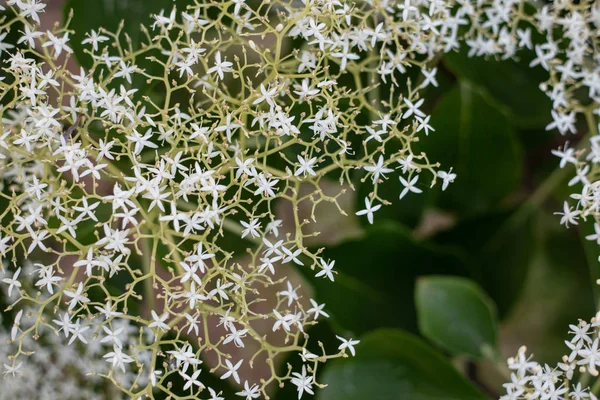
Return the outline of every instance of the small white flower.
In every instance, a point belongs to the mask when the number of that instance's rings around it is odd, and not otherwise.
[[[401,192],[399,198],[402,199],[406,194],[410,192],[417,193],[422,193],[422,190],[414,186],[417,182],[419,177],[418,175],[415,175],[410,181],[406,180],[402,177],[400,175],[399,179],[402,184],[404,188]]]
[[[324,259],[320,259],[322,269],[314,276],[317,277],[322,277],[320,276],[326,277],[332,281],[333,283],[334,279],[333,272],[333,267],[336,261],[332,261],[328,264]]]
[[[456,174],[451,172],[451,168],[449,172],[441,171],[441,170],[437,172],[437,175],[443,180],[442,187],[442,191],[445,191],[449,184],[449,183],[453,182],[457,175]]]
[[[239,384],[240,382],[240,378],[237,371],[243,363],[243,359],[238,361],[234,366],[232,363],[228,360],[230,359],[225,359],[225,360],[227,371],[226,373],[222,375],[220,379],[226,379],[230,377],[233,377],[235,381]]]
[[[219,79],[224,80],[224,73],[232,72],[233,71],[231,67],[233,64],[225,59],[226,60],[221,61],[221,54],[218,50],[215,56],[214,66],[208,69],[206,73],[212,74],[210,73],[216,72]]]
[[[368,222],[373,225],[373,213],[381,208],[381,204],[373,206],[371,206],[371,202],[368,197],[365,197],[365,209],[356,212],[356,215],[360,216],[363,215],[367,215]]]
[[[358,344],[361,342],[359,340],[347,339],[344,338],[336,335],[336,337],[343,343],[338,347],[338,351],[339,350],[345,351],[347,348],[354,357],[355,355],[355,350],[354,345]]]
[[[162,331],[167,331],[170,329],[169,325],[165,323],[168,317],[168,313],[165,313],[160,316],[153,310],[151,310],[151,314],[152,316],[153,322],[148,325],[149,328],[156,328]]]

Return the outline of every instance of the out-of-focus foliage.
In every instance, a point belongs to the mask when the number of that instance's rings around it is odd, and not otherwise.
[[[452,354],[465,355],[481,359],[494,356],[497,351],[497,329],[496,312],[493,304],[476,284],[464,278],[434,276],[420,279],[417,283],[416,298],[416,306],[418,311],[420,332],[427,338]]]
[[[361,344],[362,352],[352,359],[335,362],[326,370],[324,378],[330,387],[316,398],[322,400],[358,400],[368,398],[383,400],[407,399],[424,400],[439,398],[451,400],[482,400],[487,398],[463,377],[456,370],[443,355],[412,334],[400,330],[380,329],[364,335]]]

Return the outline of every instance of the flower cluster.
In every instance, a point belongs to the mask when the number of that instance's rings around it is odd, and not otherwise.
[[[560,158],[559,166],[570,172],[566,166],[574,165],[574,174],[567,184],[576,191],[570,197],[575,201],[565,201],[562,212],[556,213],[561,216],[561,225],[577,225],[580,219],[590,218],[595,221],[596,234],[588,235],[586,239],[600,242],[598,235],[600,228],[599,222],[600,197],[597,173],[600,154],[598,115],[600,115],[600,54],[598,50],[600,27],[600,5],[596,3],[577,5],[566,2],[559,2],[553,6],[545,6],[538,17],[540,31],[547,35],[548,41],[535,47],[537,57],[531,62],[541,64],[550,73],[550,80],[542,86],[553,102],[552,121],[546,129],[557,129],[563,134],[578,132],[576,121],[578,115],[584,116],[589,134],[576,147],[568,143],[551,152]]]
[[[309,352],[309,328],[328,315],[289,267],[296,266],[320,279],[335,280],[335,261],[322,258],[319,251],[305,245],[311,220],[299,217],[299,205],[314,210],[327,202],[339,206],[338,197],[358,180],[373,187],[361,214],[373,223],[373,211],[390,202],[378,196],[377,189],[397,167],[405,188],[398,196],[422,192],[419,174],[429,170],[434,184],[439,174],[446,186],[456,177],[411,150],[419,137],[432,131],[420,92],[435,84],[435,69],[425,69],[416,83],[401,78],[410,69],[421,71],[442,47],[439,29],[457,34],[450,7],[442,2],[399,8],[386,4],[351,5],[337,2],[265,2],[251,7],[243,2],[196,3],[183,10],[163,10],[149,28],[142,27],[143,43],[135,44],[123,31],[91,30],[80,44],[71,42],[70,21],[41,32],[39,23],[46,4],[39,1],[10,0],[0,35],[18,31],[18,43],[2,43],[0,170],[3,178],[0,249],[7,270],[2,279],[13,320],[3,369],[8,380],[34,375],[44,346],[69,347],[87,355],[76,360],[61,352],[73,365],[61,369],[88,388],[112,382],[111,396],[138,398],[157,393],[222,398],[219,390],[204,382],[204,370],[238,385],[240,398],[268,397],[273,388],[288,382],[297,387],[299,397],[316,389],[316,367],[330,359],[354,354],[357,341],[340,336],[338,348]],[[284,226],[275,211],[275,202],[292,204],[293,226]],[[300,370],[281,371],[281,361],[293,353],[304,362]],[[23,384],[10,384],[7,396],[25,397]],[[325,194],[323,184],[338,181],[338,194]],[[68,68],[75,52],[87,68]],[[248,250],[230,247],[237,237]],[[74,394],[56,393],[54,398],[70,398]],[[88,355],[95,361],[81,366]]]
[[[527,351],[524,346],[519,349],[517,356],[508,360],[508,366],[510,370],[510,382],[505,384],[506,395],[502,396],[501,400],[534,399],[554,399],[597,400],[595,394],[600,388],[600,384],[595,384],[591,389],[585,385],[590,376],[597,377],[599,373],[597,369],[600,364],[600,351],[599,346],[600,340],[598,336],[600,324],[600,312],[589,322],[580,320],[577,325],[569,325],[570,340],[565,340],[565,345],[569,350],[569,354],[563,356],[562,361],[554,367],[547,365],[542,366],[527,355]]]
[[[2,178],[0,250],[6,270],[2,279],[12,320],[4,365],[7,380],[35,375],[36,363],[53,362],[81,386],[90,388],[110,382],[110,398],[151,396],[154,392],[219,400],[221,393],[202,379],[209,371],[239,387],[240,398],[268,397],[275,388],[288,382],[297,387],[299,397],[322,386],[316,380],[317,367],[329,359],[354,355],[358,341],[341,337],[337,348],[308,352],[310,327],[328,315],[291,267],[320,279],[335,280],[335,261],[321,257],[321,250],[307,246],[316,209],[331,202],[345,215],[338,198],[358,184],[369,187],[364,209],[354,212],[373,223],[375,212],[389,203],[377,190],[392,176],[402,184],[399,199],[421,193],[440,179],[444,190],[457,176],[413,149],[433,132],[423,94],[437,84],[435,66],[441,55],[467,45],[471,55],[511,58],[521,49],[535,48],[535,61],[551,73],[545,88],[555,103],[551,129],[573,132],[577,112],[593,118],[595,108],[574,102],[574,91],[587,86],[593,104],[598,97],[597,41],[600,7],[563,1],[537,9],[525,2],[513,0],[448,1],[426,0],[344,2],[335,0],[265,1],[250,5],[243,0],[192,3],[185,10],[163,10],[149,27],[141,27],[141,43],[135,43],[124,31],[90,30],[80,44],[72,41],[71,19],[46,31],[39,30],[45,4],[38,0],[8,0],[0,31],[1,76],[0,81],[0,174]],[[304,363],[300,370],[280,371],[281,360],[293,354]],[[274,207],[282,202],[291,205],[291,226],[283,224]],[[23,397],[24,384],[3,385],[3,395]],[[532,30],[546,34],[545,43],[533,45]],[[325,194],[324,185],[337,184],[337,194]],[[74,53],[85,68],[70,68]],[[8,33],[17,33],[17,43],[4,42]],[[300,206],[311,210],[311,219],[301,217]],[[56,398],[74,397],[68,393],[56,393]],[[73,349],[86,356],[73,357]]]
[[[50,331],[37,337],[32,335],[24,337],[18,344],[14,340],[20,329],[28,329],[35,323],[37,309],[31,307],[22,309],[16,313],[14,321],[5,321],[13,324],[8,331],[0,330],[0,340],[3,344],[0,348],[0,359],[3,365],[2,389],[0,393],[0,399],[7,400],[17,398],[39,398],[40,393],[44,393],[45,398],[58,399],[103,399],[101,392],[102,378],[98,376],[86,376],[85,372],[103,367],[101,340],[91,342],[86,346],[81,347],[71,346],[72,340],[67,341],[63,335],[59,336]],[[20,360],[15,364],[9,362],[9,356],[17,351],[19,344],[26,352],[27,358]],[[78,329],[79,335],[86,335],[89,328],[85,329],[79,320]],[[29,273],[33,272],[33,264],[26,263],[23,272]],[[117,394],[113,389],[110,394]]]

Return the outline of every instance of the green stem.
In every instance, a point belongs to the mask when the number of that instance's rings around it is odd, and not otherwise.
[[[591,393],[594,393],[592,394],[597,395],[600,391],[600,379],[596,379],[595,383],[594,384],[591,389]]]

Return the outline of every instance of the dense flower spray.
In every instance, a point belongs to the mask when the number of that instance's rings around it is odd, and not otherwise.
[[[424,90],[437,86],[435,66],[441,55],[467,45],[472,56],[516,57],[521,48],[535,49],[534,62],[549,71],[550,78],[543,88],[554,101],[552,129],[574,133],[578,114],[594,125],[600,97],[599,43],[600,5],[562,1],[542,7],[522,1],[454,1],[424,0],[344,2],[320,0],[191,2],[186,9],[164,9],[149,27],[141,27],[142,43],[139,47],[123,31],[85,31],[86,68],[68,68],[73,57],[71,20],[42,32],[39,23],[46,4],[37,0],[8,0],[0,30],[0,49],[3,59],[0,87],[0,173],[3,179],[0,248],[5,270],[2,282],[10,304],[5,315],[13,320],[11,330],[0,334],[5,380],[0,398],[26,397],[43,389],[53,399],[105,397],[97,388],[106,387],[109,398],[144,398],[160,392],[180,398],[220,399],[223,395],[204,378],[209,371],[238,385],[240,399],[267,398],[275,386],[295,384],[299,398],[321,386],[315,378],[319,365],[333,358],[353,356],[359,341],[339,336],[339,346],[309,353],[310,327],[328,316],[326,306],[319,303],[287,273],[292,265],[321,279],[335,281],[335,260],[321,258],[321,250],[306,245],[318,207],[333,202],[342,214],[353,212],[373,223],[377,210],[391,203],[377,192],[384,180],[395,179],[403,186],[398,198],[417,195],[440,180],[442,191],[456,178],[450,166],[441,167],[415,148],[418,141],[443,133],[443,128],[429,125]],[[583,214],[596,216],[597,188],[581,153],[564,148],[563,160],[577,165],[577,177],[590,180],[575,212],[567,206],[565,219],[573,224]],[[343,210],[337,199],[359,179],[372,185],[361,211]],[[530,365],[515,370],[519,385],[509,387],[509,398],[523,398],[533,383]],[[290,203],[292,226],[285,227],[275,213],[275,202]],[[303,361],[302,369],[282,371],[279,360],[294,353]],[[582,87],[589,91],[589,105],[573,101],[573,93]],[[570,388],[566,383],[542,387],[540,395]],[[20,38],[15,45],[2,41],[15,30]],[[299,206],[312,210],[311,220],[300,217]],[[260,363],[268,373],[257,377],[251,371]],[[338,188],[334,195],[322,189],[328,181]],[[544,43],[534,44],[532,32],[543,34]],[[234,237],[244,244],[235,248],[229,245]],[[584,338],[578,342],[582,351],[589,346]]]

